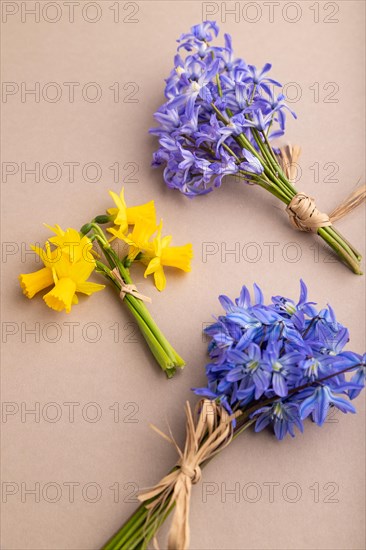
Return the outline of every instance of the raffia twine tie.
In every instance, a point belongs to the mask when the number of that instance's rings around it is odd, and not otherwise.
[[[303,192],[298,192],[292,199],[286,208],[286,212],[288,213],[290,222],[292,226],[301,231],[310,232],[316,232],[320,227],[324,227],[332,225],[332,223],[328,214],[320,212],[316,206],[314,198],[309,196]]]
[[[315,199],[303,192],[297,193],[292,199],[286,208],[291,225],[300,231],[311,232],[315,232],[322,227],[331,226],[333,222],[343,217],[365,201],[366,195],[366,185],[358,187],[329,215],[318,210],[316,206]],[[302,149],[298,146],[294,146],[288,145],[280,149],[280,160],[282,168],[286,176],[292,181],[296,178],[296,165]]]
[[[185,406],[186,420],[186,439],[183,452],[179,447],[169,429],[170,437],[154,426],[151,426],[156,432],[174,446],[179,456],[176,467],[154,487],[143,492],[138,497],[141,502],[153,500],[146,505],[150,516],[168,503],[167,510],[175,504],[175,509],[168,537],[168,550],[184,550],[188,548],[190,535],[189,522],[189,511],[192,486],[201,479],[201,470],[200,466],[222,450],[229,444],[233,436],[233,430],[232,421],[240,412],[230,416],[224,408],[218,404],[207,399],[203,399],[198,402],[193,415],[188,401]],[[154,542],[155,548],[159,548],[155,537]]]
[[[114,268],[111,272],[116,280],[120,283],[121,287],[120,292],[120,297],[122,301],[127,294],[131,295],[140,300],[151,303],[152,302],[151,298],[144,295],[138,292],[137,287],[133,284],[128,284],[124,281],[119,272],[117,268]]]

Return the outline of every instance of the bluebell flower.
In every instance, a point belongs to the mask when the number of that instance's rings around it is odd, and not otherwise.
[[[195,47],[199,47],[199,42],[211,42],[213,38],[217,36],[219,31],[218,24],[214,21],[208,21],[208,20],[193,26],[190,32],[182,34],[178,41],[181,46],[189,50]]]
[[[242,153],[246,160],[239,165],[241,169],[247,172],[251,172],[257,174],[261,174],[264,170],[264,169],[261,163],[257,158],[256,156],[246,149],[242,149]]]
[[[226,380],[230,382],[238,382],[245,379],[248,383],[245,388],[255,386],[254,398],[259,399],[269,387],[271,377],[262,360],[260,347],[254,343],[250,343],[247,347],[245,353],[237,349],[232,349],[227,352],[227,360],[233,363],[233,368],[228,371],[226,375]]]
[[[285,130],[286,115],[285,111],[288,111],[296,120],[297,116],[296,113],[289,108],[285,101],[285,96],[282,94],[280,94],[276,97],[273,90],[269,89],[268,97],[261,96],[257,101],[257,104],[264,108],[267,112],[271,114],[273,117],[276,116],[281,130]]]
[[[201,72],[197,79],[188,81],[184,92],[176,96],[169,101],[168,106],[169,109],[179,107],[185,104],[185,115],[188,119],[191,118],[194,113],[194,109],[197,98],[199,97],[210,103],[212,99],[210,91],[207,85],[218,72],[219,66],[219,60],[215,60],[215,61],[206,66]]]
[[[252,127],[256,129],[261,132],[266,132],[272,122],[272,118],[271,114],[264,115],[260,109],[251,110],[251,115],[250,113],[251,118],[244,118],[243,125],[248,128]]]
[[[282,440],[288,432],[293,437],[295,436],[294,427],[296,426],[303,433],[303,425],[300,416],[299,405],[295,403],[284,403],[280,401],[276,401],[273,405],[260,408],[252,415],[253,417],[258,416],[255,426],[255,432],[260,432],[269,425],[272,425],[276,436],[280,440]]]
[[[316,302],[309,302],[307,299],[307,288],[303,280],[301,278],[300,283],[300,296],[297,304],[291,299],[280,296],[276,296],[272,297],[272,302],[277,310],[286,317],[290,318],[298,312],[303,311],[307,315],[312,317],[318,313],[314,306]]]
[[[354,414],[356,411],[352,404],[345,399],[334,394],[327,385],[323,385],[316,388],[309,397],[306,398],[300,405],[300,415],[303,420],[311,414],[314,422],[321,426],[323,425],[326,419],[330,405],[333,406],[345,413],[349,412]]]
[[[285,126],[285,113],[288,109],[281,95],[275,96],[270,88],[280,84],[268,75],[271,65],[267,64],[260,70],[235,57],[231,37],[225,33],[223,46],[212,45],[212,41],[218,34],[219,29],[215,21],[204,21],[180,37],[178,51],[174,59],[174,66],[166,80],[165,92],[166,102],[160,107],[155,115],[158,126],[150,131],[159,138],[159,149],[153,156],[153,166],[164,166],[164,180],[169,188],[176,189],[190,197],[204,194],[221,185],[224,177],[236,175],[249,182],[258,182],[264,170],[263,164],[247,147],[243,155],[243,145],[240,140],[244,136],[257,151],[258,146],[251,129],[256,128],[260,133],[270,131],[267,140],[283,134]],[[217,110],[224,115],[217,118]],[[187,164],[189,157],[192,162]]]
[[[272,86],[276,86],[281,87],[281,84],[277,81],[271,78],[268,78],[267,73],[271,70],[272,64],[266,63],[263,68],[259,70],[253,65],[248,65],[248,75],[245,79],[245,81],[252,83],[259,89],[262,88],[267,94],[271,94],[271,88],[267,85],[272,83]]]
[[[220,400],[227,410],[241,410],[256,419],[256,432],[271,424],[277,438],[281,439],[288,433],[293,436],[295,425],[302,431],[302,420],[311,415],[314,421],[322,425],[330,407],[336,407],[343,412],[355,412],[348,400],[357,397],[365,384],[366,357],[343,349],[349,338],[348,330],[336,319],[335,313],[329,305],[318,312],[313,301],[309,301],[305,283],[300,281],[300,297],[297,302],[282,296],[274,296],[270,304],[266,304],[261,289],[255,284],[252,298],[247,287],[243,285],[239,297],[233,300],[223,294],[218,298],[226,314],[220,316],[204,331],[211,339],[208,348],[211,361],[206,365],[207,387],[196,390],[200,395]],[[350,380],[345,376],[349,371],[352,375]]]
[[[227,314],[227,319],[229,320],[241,328],[242,334],[238,341],[236,346],[238,350],[243,350],[247,348],[251,341],[256,341],[260,336],[263,332],[263,324],[258,318],[254,316],[252,311],[242,309],[241,311],[240,309],[235,312]]]
[[[321,334],[322,327],[331,332],[337,333],[341,325],[337,321],[335,314],[332,308],[329,305],[325,308],[324,308],[307,320],[305,333],[304,334],[304,338],[310,340],[315,339],[319,339]]]
[[[219,129],[220,138],[217,142],[216,147],[216,152],[222,144],[229,138],[232,136],[236,136],[240,135],[247,126],[245,117],[241,113],[233,116],[230,121],[226,126],[222,125]]]
[[[246,309],[256,305],[264,305],[264,296],[262,291],[258,285],[254,282],[253,288],[254,300],[252,304],[252,302],[249,290],[244,284],[242,288],[239,297],[235,301],[236,305],[242,308]]]
[[[221,160],[211,163],[209,166],[212,173],[215,174],[214,183],[215,186],[220,186],[222,182],[223,177],[226,175],[232,175],[238,172],[238,166],[235,162],[234,158],[225,151],[221,155]]]
[[[294,381],[296,382],[301,378],[299,364],[303,358],[303,353],[294,351],[283,354],[283,345],[282,341],[276,341],[270,340],[263,354],[263,367],[271,374],[273,391],[277,395],[281,397],[285,397],[288,395],[289,387],[294,387]]]
[[[318,333],[318,340],[313,341],[313,348],[318,350],[320,353],[329,355],[336,356],[341,353],[344,347],[349,340],[349,332],[347,328],[339,325],[337,330],[332,330],[328,325],[323,324],[319,326]]]
[[[209,123],[205,123],[201,125],[195,134],[196,145],[199,147],[206,142],[209,146],[211,143],[215,143],[219,140],[221,135],[220,131],[222,127],[217,119],[215,112],[210,117]]]
[[[354,371],[354,373],[350,381],[355,387],[348,390],[348,394],[351,400],[356,398],[360,393],[365,386],[366,372],[366,353],[362,355],[352,352],[344,352],[340,354],[341,363],[340,361],[339,366],[343,367],[347,367],[351,372]]]
[[[154,114],[154,118],[160,123],[161,127],[151,129],[150,133],[158,135],[164,135],[164,133],[170,133],[181,126],[181,119],[179,114],[176,109],[172,109],[160,108],[161,109]]]

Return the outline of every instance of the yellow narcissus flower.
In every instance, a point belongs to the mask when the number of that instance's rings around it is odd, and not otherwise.
[[[86,236],[81,234],[76,230],[72,228],[69,228],[65,231],[62,230],[60,226],[56,225],[54,227],[44,224],[56,234],[55,238],[54,236],[47,240],[57,247],[60,253],[67,255],[72,263],[76,262],[83,258],[88,262],[95,263],[92,253],[92,241]]]
[[[150,240],[153,234],[157,231],[158,227],[150,221],[143,218],[138,218],[136,221],[132,231],[125,236],[120,230],[116,230],[112,228],[109,231],[115,236],[127,243],[129,246],[128,260],[133,261],[140,252],[153,252],[153,244]]]
[[[116,207],[108,209],[107,213],[114,218],[113,221],[114,225],[119,227],[112,229],[108,228],[107,231],[111,233],[116,237],[121,238],[120,235],[124,235],[128,229],[128,226],[136,224],[137,220],[141,218],[152,224],[156,224],[156,217],[154,200],[139,206],[127,207],[124,197],[124,189],[123,187],[119,195],[112,191],[108,191],[116,205]]]
[[[92,243],[88,237],[82,236],[75,230],[70,228],[65,233],[58,225],[51,229],[56,233],[56,237],[52,237],[45,245],[45,249],[33,246],[33,250],[39,255],[45,265],[43,269],[34,273],[20,276],[20,283],[25,296],[31,298],[39,291],[53,284],[56,286],[43,297],[46,304],[51,308],[57,311],[65,310],[69,314],[72,304],[78,303],[76,291],[88,295],[103,289],[105,286],[87,281],[96,266],[95,260],[91,252]],[[54,245],[56,249],[50,250],[50,242]]]
[[[161,237],[162,226],[162,222],[161,222],[158,229],[158,233],[153,242],[154,257],[149,262],[144,274],[145,279],[149,275],[153,273],[156,287],[160,291],[164,290],[166,283],[166,279],[163,266],[174,267],[182,270],[188,273],[191,269],[191,260],[193,256],[192,244],[188,244],[181,246],[169,246],[172,239],[172,236]],[[146,263],[146,254],[144,260]]]

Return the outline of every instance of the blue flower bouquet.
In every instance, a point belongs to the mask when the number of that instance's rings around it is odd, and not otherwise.
[[[189,546],[189,505],[192,486],[200,480],[202,468],[218,453],[252,425],[256,433],[266,428],[272,429],[277,439],[303,431],[305,419],[309,418],[322,427],[330,410],[335,408],[344,413],[356,413],[351,401],[358,396],[365,384],[366,357],[343,349],[349,338],[348,329],[338,322],[331,306],[318,310],[308,298],[306,285],[301,281],[300,297],[297,303],[282,296],[273,296],[270,304],[265,304],[263,294],[256,284],[253,299],[245,285],[235,302],[225,296],[219,296],[220,302],[225,311],[206,331],[210,338],[208,349],[210,359],[206,367],[207,385],[194,390],[201,398],[193,415],[187,403],[186,408],[186,441],[183,451],[178,447],[172,435],[168,436],[154,428],[176,447],[179,458],[173,469],[154,487],[139,496],[142,503],[138,509],[105,546],[104,550],[131,550],[144,549],[173,509],[175,509],[169,534],[168,549],[183,550]],[[345,377],[351,371],[352,376]]]
[[[231,35],[225,34],[225,45],[220,47],[211,44],[219,31],[217,24],[210,20],[192,27],[190,32],[182,35],[178,41],[178,52],[174,59],[174,66],[166,82],[165,93],[166,101],[154,115],[159,125],[150,131],[159,138],[159,149],[154,153],[153,165],[164,167],[164,180],[169,188],[178,190],[189,197],[205,194],[220,186],[225,175],[234,176],[250,184],[262,187],[284,203],[292,225],[298,230],[317,233],[333,250],[354,273],[361,274],[361,255],[339,232],[331,223],[350,211],[365,199],[365,186],[358,188],[337,208],[329,215],[318,210],[314,199],[303,192],[298,192],[291,181],[291,169],[299,153],[299,148],[278,150],[271,146],[272,140],[284,134],[287,114],[296,117],[286,104],[284,95],[276,91],[282,84],[269,77],[270,63],[259,69],[234,56]]]

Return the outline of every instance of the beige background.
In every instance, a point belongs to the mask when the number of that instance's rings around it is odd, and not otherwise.
[[[3,459],[2,549],[97,549],[136,508],[130,497],[137,483],[143,488],[157,481],[175,461],[174,450],[149,429],[150,421],[163,428],[167,418],[179,442],[183,437],[183,406],[186,399],[196,402],[189,388],[205,384],[206,343],[200,331],[220,309],[216,296],[222,292],[237,297],[242,284],[260,283],[268,298],[281,292],[297,298],[300,276],[308,283],[312,298],[322,306],[329,301],[351,333],[350,350],[365,351],[365,277],[357,277],[327,255],[314,237],[293,232],[275,199],[259,190],[228,181],[216,192],[193,201],[164,188],[161,171],[149,167],[156,140],[148,135],[153,113],[162,101],[163,81],[170,69],[178,35],[200,20],[205,6],[196,1],[119,3],[120,22],[113,22],[118,3],[100,0],[85,11],[85,1],[76,6],[72,24],[65,3],[51,4],[35,24],[34,16],[22,14],[20,2],[1,3],[6,12],[17,11],[2,23],[2,80],[31,87],[40,82],[40,102],[19,92],[2,98],[3,169],[8,170],[10,161],[18,172],[2,181],[3,215],[2,235],[3,335],[2,389],[3,413],[2,437]],[[278,443],[270,433],[247,433],[204,471],[205,484],[195,487],[191,504],[192,549],[364,549],[364,399],[356,400],[357,416],[334,415],[322,430],[307,422],[305,435]],[[232,33],[236,53],[257,66],[272,61],[274,77],[286,84],[299,120],[288,122],[287,139],[303,146],[299,187],[317,196],[320,207],[331,210],[364,176],[364,2],[358,1],[314,2],[276,3],[273,23],[264,2],[240,3],[239,21],[221,11],[221,3],[211,3],[222,31]],[[186,370],[167,382],[138,337],[131,335],[130,316],[110,289],[81,301],[69,316],[46,309],[41,297],[28,302],[20,293],[16,274],[38,269],[33,254],[26,255],[25,243],[41,242],[49,235],[42,222],[78,227],[109,206],[108,189],[120,190],[109,167],[119,162],[121,180],[137,166],[139,172],[124,184],[130,205],[155,198],[157,210],[177,245],[192,241],[196,252],[191,275],[169,273],[167,290],[160,295],[139,271],[135,276],[142,291],[153,296],[152,314],[187,362]],[[364,244],[364,212],[360,208],[352,217],[337,224],[360,249]],[[92,81],[102,89],[102,97],[95,103],[83,99],[81,89]],[[89,162],[97,163],[102,173],[100,180],[90,184],[81,169]],[[29,169],[37,161],[44,170],[39,182],[22,171],[21,162]],[[47,101],[55,90],[44,85],[56,81],[63,94],[57,103]],[[65,82],[76,82],[74,103],[70,103]],[[46,181],[55,176],[49,163],[57,163],[62,173],[58,182]],[[66,163],[76,162],[75,181],[71,183]],[[121,95],[117,103],[109,87],[118,81]],[[40,406],[39,420],[24,411]],[[216,252],[203,260],[205,242]],[[27,332],[39,323],[40,340]],[[124,102],[137,87],[136,103]],[[319,182],[314,181],[314,162],[320,167]],[[94,24],[85,20],[96,17],[95,4],[102,15]],[[70,401],[75,404],[74,423],[69,417]],[[224,252],[239,247],[240,258]],[[224,492],[235,488],[240,491],[239,498]],[[39,498],[25,491],[39,487]],[[73,342],[69,335],[70,323],[75,323]],[[340,168],[329,183],[334,163]],[[275,243],[272,262],[268,243]],[[74,499],[69,496],[70,483],[74,483]],[[101,417],[97,422],[90,421],[97,411]],[[100,341],[91,342],[99,329]],[[113,341],[118,328],[119,342]],[[119,403],[119,419],[114,417]]]

